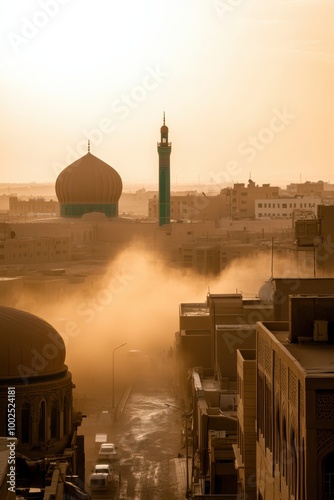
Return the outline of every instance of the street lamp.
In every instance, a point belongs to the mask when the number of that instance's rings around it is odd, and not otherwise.
[[[112,356],[112,408],[114,408],[115,407],[114,402],[115,384],[115,366],[114,357],[115,351],[127,344],[125,343],[123,343],[123,344],[113,349]]]
[[[191,494],[191,492],[189,486],[189,474],[188,453],[188,418],[192,416],[192,412],[188,413],[185,412],[182,408],[166,403],[164,403],[165,406],[176,409],[182,412],[182,413],[185,418],[185,424],[186,430],[185,428],[186,448],[186,498],[190,498]]]

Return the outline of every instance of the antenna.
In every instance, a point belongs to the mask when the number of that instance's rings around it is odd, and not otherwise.
[[[90,141],[88,138],[88,154],[90,151]]]

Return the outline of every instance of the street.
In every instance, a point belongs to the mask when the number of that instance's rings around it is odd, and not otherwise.
[[[154,365],[149,371],[134,379],[133,387],[122,412],[118,419],[114,421],[115,412],[112,408],[109,400],[86,399],[85,406],[82,411],[87,415],[79,429],[79,433],[85,435],[86,471],[86,487],[88,492],[88,482],[89,476],[97,459],[99,445],[95,443],[95,435],[101,433],[107,434],[107,442],[113,442],[118,447],[119,461],[114,465],[116,470],[120,475],[120,485],[116,492],[109,492],[102,497],[129,500],[177,500],[185,497],[185,459],[179,455],[185,456],[185,450],[182,444],[181,433],[183,423],[182,412],[175,409],[166,407],[165,403],[176,405],[177,401],[172,394],[170,380],[170,368],[165,365],[160,366]]]

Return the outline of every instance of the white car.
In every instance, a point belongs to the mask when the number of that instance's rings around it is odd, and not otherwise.
[[[92,473],[89,479],[89,486],[92,491],[97,490],[103,490],[110,489],[111,485],[111,477],[109,474],[105,473],[94,473],[96,472]]]
[[[117,448],[114,444],[115,443],[102,443],[98,454],[98,458],[99,460],[103,460],[114,461],[118,459]]]
[[[93,472],[94,473],[98,474],[98,473],[102,474],[106,474],[112,478],[113,471],[113,467],[111,464],[107,463],[97,463],[99,464],[95,464]]]

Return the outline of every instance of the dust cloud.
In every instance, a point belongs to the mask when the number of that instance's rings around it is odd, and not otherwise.
[[[68,292],[52,303],[46,296],[45,301],[27,302],[30,312],[38,315],[53,325],[63,337],[66,347],[66,362],[71,372],[78,392],[88,394],[109,392],[113,366],[113,355],[115,360],[115,373],[118,381],[125,380],[133,362],[129,355],[129,351],[137,350],[152,363],[158,364],[170,349],[174,347],[175,333],[179,328],[179,303],[205,302],[207,293],[242,293],[246,296],[256,296],[261,285],[270,275],[270,257],[266,258],[234,261],[227,269],[215,278],[187,272],[167,266],[163,262],[155,260],[156,256],[147,250],[132,247],[122,252],[104,269],[104,273],[96,278],[94,282],[82,284],[76,291],[71,290],[71,285],[67,285]],[[276,268],[288,269],[294,274],[293,264],[282,261]]]

